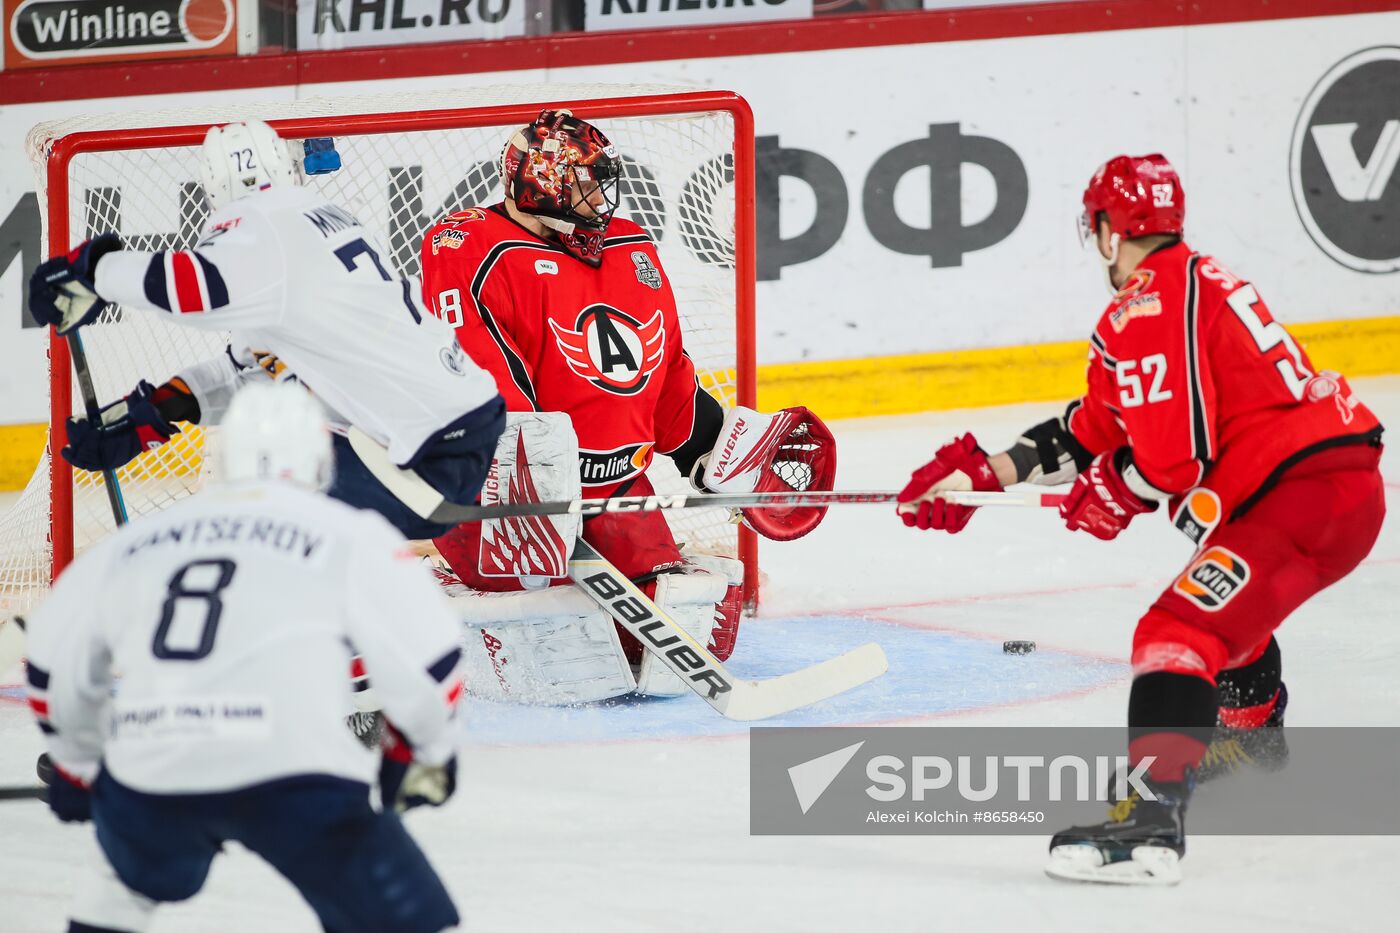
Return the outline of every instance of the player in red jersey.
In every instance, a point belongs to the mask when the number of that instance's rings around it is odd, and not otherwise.
[[[1285,753],[1280,728],[1286,697],[1275,630],[1296,607],[1355,568],[1377,539],[1384,512],[1379,422],[1336,372],[1319,372],[1249,283],[1183,243],[1184,196],[1178,175],[1161,155],[1113,158],[1097,171],[1084,194],[1083,229],[1103,259],[1113,297],[1091,335],[1086,393],[1061,417],[1030,428],[1009,451],[988,457],[969,433],[945,445],[902,490],[900,512],[905,524],[958,532],[974,511],[937,498],[946,489],[998,490],[1014,482],[1075,483],[1059,511],[1069,528],[1112,540],[1137,516],[1165,504],[1173,523],[1200,545],[1190,562],[1139,620],[1132,642],[1133,680],[1129,702],[1130,762],[1156,756],[1148,773],[1157,801],[1134,794],[1114,807],[1106,823],[1059,832],[1052,840],[1049,874],[1067,879],[1132,883],[1176,883],[1185,846],[1183,814],[1210,739],[1249,742],[1262,758]]]
[[[684,343],[675,297],[654,242],[639,225],[615,215],[619,197],[619,155],[599,129],[565,111],[546,111],[511,136],[500,158],[505,197],[498,204],[453,213],[429,230],[421,244],[425,299],[434,312],[456,327],[460,343],[471,358],[494,376],[514,422],[531,425],[519,438],[508,429],[501,451],[517,475],[524,460],[537,493],[544,497],[544,460],[566,458],[555,423],[523,413],[566,412],[578,441],[572,479],[588,498],[651,493],[646,471],[657,452],[668,457],[701,491],[738,492],[832,487],[835,445],[822,423],[803,408],[768,415],[741,408],[728,412],[701,387]],[[662,514],[652,513],[590,517],[582,535],[628,576],[644,584],[723,659],[732,651],[739,618],[742,568],[735,562],[683,558]],[[561,584],[570,530],[557,524],[557,537],[541,521],[497,526],[469,523],[434,541],[456,574],[473,590],[518,591],[549,578]],[[609,673],[582,693],[552,694],[555,685],[524,688],[505,683],[530,664],[516,630],[488,632],[492,684],[543,699],[592,699],[633,689]],[[777,539],[796,538],[817,525],[825,510],[752,511],[744,520],[761,533]],[[628,652],[639,667],[637,690],[650,693],[676,692],[681,683],[658,665],[653,671],[634,643]],[[570,617],[569,593],[526,593],[543,606],[522,611],[527,619]],[[705,571],[726,581],[716,592],[705,587]],[[695,604],[693,626],[679,606]]]

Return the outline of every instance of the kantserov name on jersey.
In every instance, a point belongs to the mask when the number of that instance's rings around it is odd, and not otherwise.
[[[309,561],[319,556],[324,538],[292,522],[257,519],[248,516],[228,515],[195,519],[186,523],[163,528],[136,541],[126,548],[123,556],[129,558],[148,548],[169,545],[191,547],[224,542],[233,545],[261,545]]]

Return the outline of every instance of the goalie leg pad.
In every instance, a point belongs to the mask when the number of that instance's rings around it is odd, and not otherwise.
[[[699,643],[708,647],[716,624],[717,607],[723,604],[730,585],[728,578],[690,563],[683,572],[663,574],[656,579],[653,600]],[[641,695],[664,697],[683,695],[691,690],[684,682],[650,651],[642,655],[638,669],[636,691]]]
[[[732,656],[736,643],[738,629],[742,618],[744,569],[743,562],[734,559],[712,555],[693,554],[686,557],[687,565],[726,579],[727,587],[724,597],[714,606],[714,623],[710,637],[710,649],[719,661],[726,661]]]
[[[591,702],[631,693],[637,683],[622,648],[614,621],[581,592],[569,586],[514,593],[474,593],[451,602],[468,626],[463,657],[467,670],[466,683],[471,694],[495,700],[528,704],[555,705]]]

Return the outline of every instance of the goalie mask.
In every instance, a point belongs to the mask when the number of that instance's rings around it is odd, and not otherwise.
[[[618,205],[619,158],[616,149],[599,130],[565,110],[543,110],[535,121],[514,133],[503,149],[499,168],[505,195],[518,210],[533,217],[558,234],[558,241],[566,251],[593,266],[601,265],[603,237]]]

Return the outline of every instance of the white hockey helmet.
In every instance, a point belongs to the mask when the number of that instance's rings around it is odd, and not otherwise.
[[[324,410],[320,402],[298,383],[251,383],[236,394],[222,420],[219,440],[220,466],[218,477],[226,483],[261,480],[284,480],[319,490],[328,489],[332,476],[333,458],[331,441]]]
[[[210,210],[217,210],[234,200],[256,191],[273,186],[294,185],[299,183],[297,166],[287,145],[270,126],[258,119],[211,127],[204,138],[200,158],[200,175]]]

